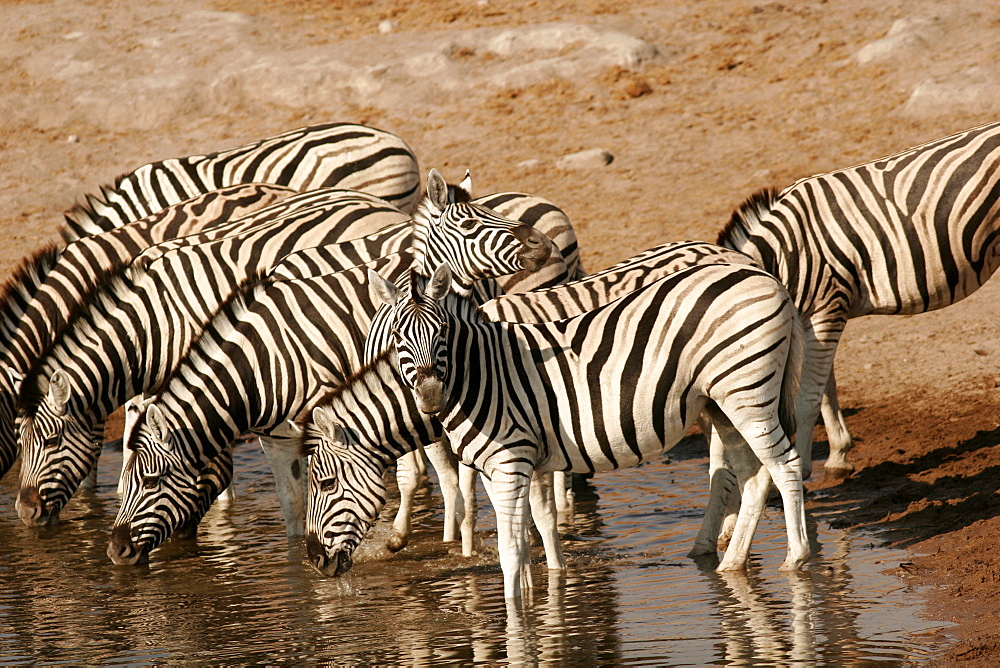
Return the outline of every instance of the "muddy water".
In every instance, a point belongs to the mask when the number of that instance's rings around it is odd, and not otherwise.
[[[871,538],[814,525],[816,558],[806,574],[789,577],[778,572],[785,545],[780,510],[770,508],[759,530],[750,573],[719,575],[686,559],[705,500],[705,460],[697,443],[685,443],[663,460],[635,469],[600,475],[579,489],[575,521],[566,527],[569,570],[564,576],[549,576],[536,548],[535,594],[519,608],[504,604],[491,510],[480,510],[481,558],[463,561],[437,540],[441,525],[434,488],[424,493],[412,547],[391,558],[375,547],[365,550],[346,579],[324,579],[306,566],[302,547],[286,541],[263,456],[251,445],[237,451],[237,502],[227,511],[212,510],[197,542],[173,543],[155,552],[148,568],[114,568],[104,555],[110,524],[117,509],[114,474],[121,454],[106,448],[97,490],[77,496],[57,529],[38,531],[21,526],[12,507],[16,470],[0,486],[0,664],[52,662],[142,665],[171,662],[393,664],[487,663],[700,665],[715,664],[845,664],[868,660],[913,663],[931,658],[922,636],[945,626],[920,617],[919,595],[882,571],[905,560],[907,555],[873,547]],[[370,542],[385,541],[380,524]]]

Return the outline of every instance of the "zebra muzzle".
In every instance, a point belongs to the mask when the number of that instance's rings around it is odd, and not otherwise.
[[[552,252],[552,242],[547,236],[527,225],[523,225],[513,228],[512,233],[521,243],[523,247],[518,253],[518,258],[524,268],[532,272],[540,270],[548,260]]]
[[[349,570],[353,564],[352,556],[348,550],[339,549],[329,552],[315,534],[311,533],[306,538],[307,553],[309,564],[321,574],[329,576],[338,577]]]
[[[436,376],[429,375],[427,376],[419,377],[414,387],[414,394],[418,408],[423,412],[427,414],[435,414],[440,412],[443,407],[443,383],[441,379]]]
[[[133,541],[129,527],[125,524],[114,528],[106,553],[115,565],[134,565],[147,562],[149,551],[146,547],[139,547]]]
[[[59,511],[50,504],[44,503],[37,487],[31,486],[21,489],[15,500],[16,509],[19,517],[25,525],[38,527],[45,526],[55,523],[59,516]]]

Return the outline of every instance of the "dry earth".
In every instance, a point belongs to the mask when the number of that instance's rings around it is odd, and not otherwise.
[[[981,0],[854,0],[843,2],[533,0],[529,2],[361,0],[321,3],[304,0],[136,1],[132,2],[0,0],[0,230],[0,276],[6,275],[25,253],[56,237],[63,209],[117,175],[152,160],[218,150],[306,124],[331,120],[369,123],[404,136],[426,168],[437,167],[454,180],[471,168],[477,193],[516,189],[546,196],[566,210],[577,227],[586,266],[593,271],[657,243],[692,238],[713,240],[734,206],[759,187],[787,185],[801,177],[865,161],[1000,117],[1000,14]],[[915,555],[900,568],[901,577],[930,589],[931,615],[956,621],[960,644],[942,650],[941,660],[994,662],[1000,659],[1000,572],[998,475],[1000,471],[998,289],[995,282],[955,307],[916,317],[870,317],[851,322],[838,356],[838,379],[855,442],[856,475],[843,483],[814,475],[810,507],[844,526],[871,527]],[[559,157],[597,147],[615,156],[608,166],[572,169],[559,164]]]

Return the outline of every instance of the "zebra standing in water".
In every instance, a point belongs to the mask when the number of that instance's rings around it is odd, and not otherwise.
[[[6,373],[0,374],[0,477],[6,474],[18,455],[14,425],[15,408],[14,401],[24,374],[86,294],[92,290],[103,274],[128,262],[151,245],[181,236],[189,235],[247,215],[294,193],[288,188],[263,184],[249,184],[220,189],[167,208],[138,221],[72,242],[62,252],[54,247],[42,257],[54,257],[44,274],[32,273],[33,289],[30,299],[0,299],[4,306],[4,326],[0,339],[0,364]],[[12,283],[24,290],[26,276],[15,276]],[[26,266],[35,266],[36,260],[30,259]]]
[[[504,294],[481,305],[479,310],[492,319],[520,322],[548,322],[573,316],[608,303],[680,269],[698,264],[717,263],[753,264],[751,259],[741,253],[703,242],[683,242],[659,246],[602,271],[559,287]],[[369,444],[376,448],[384,442],[388,448],[382,451],[389,462],[400,461],[424,444],[426,434],[437,431],[437,422],[409,405],[394,413],[390,405],[381,405],[408,396],[408,392],[369,395],[362,399],[345,389],[335,389],[330,396],[354,397],[349,401],[366,407],[363,420],[381,422],[376,426],[369,424],[357,430],[369,434],[382,434]],[[310,561],[318,570],[332,574],[342,571],[346,562],[329,558],[329,546],[324,539],[321,528],[330,524],[329,509],[336,499],[320,491],[320,480],[329,479],[328,468],[337,462],[323,459],[323,450],[316,450],[316,438],[305,438],[305,450],[319,455],[310,466],[310,503],[307,518],[307,544]],[[389,308],[383,304],[378,313],[366,340],[366,363],[383,356],[390,340]],[[468,505],[474,497],[471,476],[463,482],[461,497]],[[471,544],[465,545],[467,536],[471,538],[472,524],[462,526],[463,554],[471,556]],[[325,412],[328,399],[318,401],[316,410]],[[384,368],[373,379],[376,385],[387,372]],[[547,527],[546,516],[537,517],[535,522]],[[545,551],[551,559],[559,551],[551,547]],[[532,504],[533,516],[538,510],[540,498]],[[558,499],[560,481],[556,480],[555,494]],[[547,487],[541,487],[540,492],[544,498],[548,493]],[[362,521],[357,527],[363,530],[369,525]],[[371,388],[363,383],[361,391],[368,392]],[[465,520],[471,520],[472,513],[466,513]],[[355,538],[359,543],[362,536],[360,532]]]
[[[223,151],[149,163],[119,177],[112,186],[102,187],[99,195],[89,195],[67,213],[63,236],[67,242],[129,223],[166,207],[219,188],[255,182],[286,186],[300,192],[330,187],[367,192],[383,199],[407,212],[419,196],[420,182],[416,159],[402,138],[384,131],[350,123],[325,123],[300,128]]]
[[[983,285],[1000,264],[1000,121],[939,139],[872,162],[800,180],[780,193],[765,191],[754,195],[737,210],[717,240],[719,244],[748,254],[786,285],[806,323],[806,350],[797,417],[796,446],[800,451],[806,476],[809,472],[814,425],[822,409],[831,450],[824,469],[842,475],[854,469],[846,458],[852,442],[837,399],[833,367],[835,352],[848,319],[871,314],[916,314],[948,306],[964,298]]]
[[[276,280],[279,272],[221,310],[145,409],[145,420],[138,425],[126,446],[131,454],[125,466],[125,489],[108,554],[117,563],[133,563],[148,556],[167,536],[203,513],[205,500],[198,485],[201,474],[215,462],[238,434],[249,431],[271,438],[281,437],[288,419],[297,419],[324,389],[342,382],[360,363],[360,351],[375,308],[365,284],[365,266],[346,271],[296,280]],[[428,197],[417,212],[414,248],[367,264],[398,276],[409,267],[444,262],[456,268],[464,294],[472,291],[473,282],[493,274],[536,272],[548,273],[551,280],[566,280],[566,263],[544,265],[550,250],[542,235],[527,226],[498,217],[461,199],[449,202],[443,197],[468,197],[459,189],[440,190],[435,180],[429,180]],[[432,426],[421,434],[423,444],[430,444],[441,436]],[[525,284],[517,274],[507,287]],[[452,215],[427,214],[426,206]],[[401,549],[406,540],[389,547]]]
[[[743,569],[772,478],[784,501],[789,548],[783,569],[799,569],[808,559],[801,475],[786,431],[792,423],[802,329],[788,293],[770,274],[749,265],[709,264],[686,268],[582,316],[541,324],[492,323],[483,318],[468,300],[447,293],[448,267],[437,270],[424,291],[418,287],[401,294],[387,281],[376,281],[375,289],[392,304],[395,345],[402,382],[412,389],[418,408],[439,415],[451,447],[462,462],[483,472],[497,517],[505,596],[514,599],[531,583],[525,530],[529,481],[534,470],[600,471],[631,466],[676,444],[704,409],[723,438],[743,488],[743,501],[733,540],[718,568],[724,570]],[[337,550],[352,551],[356,527],[336,519],[324,528],[335,544],[331,559],[342,560]],[[356,468],[351,492],[366,495],[359,487],[371,484],[380,466],[369,461],[366,469]],[[351,429],[342,431],[342,438],[358,438]]]
[[[33,363],[21,386],[18,402],[20,410],[21,486],[16,502],[20,519],[30,526],[56,521],[59,511],[95,464],[100,453],[104,418],[128,399],[153,387],[168,374],[217,307],[241,285],[297,249],[333,244],[345,239],[394,225],[384,236],[405,235],[409,228],[407,215],[377,197],[354,191],[320,190],[291,197],[307,204],[300,212],[285,199],[272,207],[249,216],[249,229],[240,234],[195,244],[196,235],[151,247],[132,264],[105,276]],[[339,257],[342,266],[354,265],[358,250]],[[368,252],[363,239],[357,241],[362,255]],[[147,264],[143,258],[148,256],[156,258]]]

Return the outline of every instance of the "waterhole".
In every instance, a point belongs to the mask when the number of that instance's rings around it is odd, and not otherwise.
[[[0,484],[0,664],[44,663],[101,664],[226,663],[446,664],[673,665],[842,665],[862,662],[919,663],[933,657],[927,639],[947,633],[947,624],[922,617],[921,595],[886,571],[910,559],[908,554],[879,547],[875,538],[810,521],[815,556],[806,573],[787,575],[778,571],[786,547],[781,508],[769,507],[757,532],[750,569],[744,574],[718,574],[687,558],[707,496],[705,445],[689,438],[666,457],[637,468],[603,474],[577,485],[576,515],[564,528],[568,572],[550,576],[539,547],[533,548],[535,589],[521,605],[508,605],[503,596],[492,511],[485,502],[479,510],[478,557],[464,560],[453,545],[441,544],[441,512],[436,486],[421,491],[411,546],[394,556],[381,549],[388,531],[378,524],[350,574],[340,579],[322,577],[307,565],[303,545],[286,540],[265,458],[253,444],[240,445],[236,454],[236,502],[227,510],[212,509],[195,541],[172,541],[154,553],[147,567],[114,567],[104,554],[118,503],[114,490],[122,453],[105,448],[96,490],[77,493],[57,527],[38,530],[21,525],[13,508],[17,467]]]

